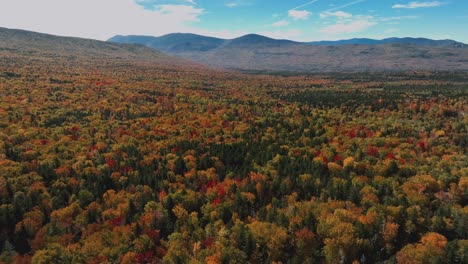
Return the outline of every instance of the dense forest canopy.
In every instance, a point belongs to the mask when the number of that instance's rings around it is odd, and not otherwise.
[[[468,263],[468,164],[467,151],[468,74],[418,72],[384,74],[336,74],[282,77],[218,72],[201,68],[162,67],[148,62],[83,60],[41,55],[33,56],[26,54],[16,56],[0,51],[0,263],[186,263],[394,263]]]

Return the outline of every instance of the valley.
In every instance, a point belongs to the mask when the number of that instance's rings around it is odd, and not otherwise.
[[[250,74],[209,67],[138,45],[59,37],[31,32],[0,29],[0,263],[466,263],[468,259],[468,176],[467,171],[468,75],[466,71],[437,71],[327,72],[285,75]]]

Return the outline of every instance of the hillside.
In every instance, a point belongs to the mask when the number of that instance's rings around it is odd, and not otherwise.
[[[211,66],[251,71],[265,71],[280,72],[284,71],[299,72],[380,71],[429,70],[445,71],[458,70],[468,70],[468,48],[462,43],[449,40],[436,40],[409,38],[394,38],[382,40],[359,39],[344,41],[328,42],[303,43],[284,40],[277,40],[253,34],[230,40],[224,40],[190,34],[172,34],[160,37],[145,37],[143,42],[141,37],[132,36],[126,37],[121,36],[110,39],[111,42],[138,43],[187,59]]]
[[[182,59],[173,57],[140,44],[125,44],[113,43],[87,39],[68,37],[63,37],[22,30],[10,29],[0,27],[0,60],[10,58],[24,58],[28,59],[35,58],[39,58],[42,60],[52,60],[65,59],[61,62],[67,64],[79,61],[84,61],[117,62],[127,63],[132,62],[157,64],[163,67],[181,67],[194,66],[195,64]]]

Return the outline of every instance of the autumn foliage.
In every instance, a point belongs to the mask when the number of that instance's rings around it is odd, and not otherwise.
[[[467,263],[468,218],[467,97],[468,74],[460,73],[353,74],[310,76],[258,76],[218,72],[204,69],[164,68],[147,63],[97,62],[63,59],[17,57],[13,59],[3,56],[0,71],[0,263],[359,263],[393,262],[404,263]]]

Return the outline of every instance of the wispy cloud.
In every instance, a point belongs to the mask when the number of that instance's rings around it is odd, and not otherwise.
[[[225,2],[225,6],[231,8],[239,7],[244,6],[250,6],[254,4],[253,0],[230,0]]]
[[[418,16],[397,16],[395,17],[383,17],[379,18],[379,21],[386,22],[392,21],[396,21],[410,19],[416,19],[420,17]]]
[[[324,12],[320,13],[320,18],[325,18],[332,17],[340,19],[349,18],[353,17],[352,16],[352,14],[341,11],[338,11],[334,12]]]
[[[312,14],[313,13],[309,11],[304,9],[302,10],[298,10],[300,9],[307,6],[319,1],[321,0],[313,0],[298,6],[289,9],[287,14],[289,18],[291,18],[294,20],[307,20]],[[277,27],[285,26],[289,24],[289,21],[286,20],[286,16],[285,18],[281,20],[270,24],[270,26]],[[275,18],[280,19],[280,14],[273,14],[274,19]]]
[[[288,9],[288,16],[291,18],[295,20],[305,20],[309,18],[309,17],[312,13],[306,10],[299,10],[299,9],[307,6],[319,1],[320,0],[315,0],[308,2],[290,9],[289,11]]]
[[[271,24],[271,26],[276,27],[280,27],[285,26],[289,24],[289,22],[285,20],[282,20],[275,22]]]
[[[420,8],[437,7],[445,4],[444,2],[436,1],[433,1],[429,2],[410,2],[406,4],[396,4],[391,7],[394,9],[411,9]]]
[[[327,26],[321,29],[320,32],[329,35],[348,34],[363,31],[376,24],[378,23],[371,21],[363,19],[361,20],[354,20],[350,22],[346,23],[340,22],[333,25]]]
[[[310,5],[320,0],[314,0],[312,1],[311,1],[307,3],[301,5],[293,8],[289,10],[296,10],[300,8],[302,8],[306,6]]]
[[[325,11],[323,12],[329,12],[344,8],[350,6],[366,1],[368,0],[357,0],[355,1],[344,4],[343,5],[332,8]]]
[[[331,25],[326,26],[318,31],[327,35],[331,35],[350,34],[358,32],[363,31],[377,24],[377,20],[373,16],[363,15],[356,15],[338,10],[344,8],[364,2],[365,0],[354,0],[356,1],[349,2],[339,6],[334,7],[320,13],[320,18],[324,19],[329,18],[334,19],[335,23]]]
[[[312,13],[306,10],[289,10],[288,12],[288,16],[295,20],[305,20],[309,18],[309,17]]]
[[[161,6],[156,6],[156,10],[157,10],[162,14],[182,14],[185,16],[185,20],[190,22],[199,21],[198,17],[202,14],[204,10],[202,9],[194,8],[193,6],[187,5],[159,5]]]

